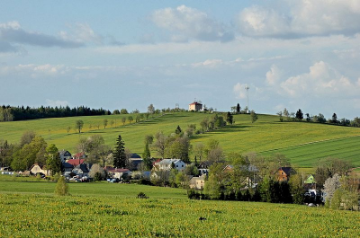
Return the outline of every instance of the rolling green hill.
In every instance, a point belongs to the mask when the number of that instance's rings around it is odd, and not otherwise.
[[[199,142],[206,144],[208,140],[213,139],[218,140],[226,153],[233,151],[243,153],[252,151],[266,155],[281,153],[289,157],[294,165],[304,167],[312,167],[320,158],[331,157],[343,158],[352,161],[355,165],[360,166],[360,139],[360,128],[345,127],[314,123],[296,122],[279,122],[278,117],[269,115],[259,115],[259,120],[251,124],[249,115],[234,115],[235,124],[226,126],[222,129],[194,136],[191,141],[193,145]],[[203,118],[210,117],[210,114],[185,112],[187,113],[176,113],[155,117],[143,122],[123,125],[121,121],[122,117],[130,115],[119,115],[84,117],[60,118],[0,123],[0,139],[6,139],[12,143],[18,142],[24,131],[31,130],[44,137],[47,142],[56,144],[59,149],[64,149],[74,152],[74,148],[80,137],[86,137],[96,134],[102,135],[107,145],[114,145],[117,136],[121,134],[127,148],[134,152],[141,154],[144,146],[143,139],[146,134],[154,134],[160,130],[167,134],[174,132],[178,124],[182,129],[186,129],[188,124],[196,124],[198,129]],[[68,133],[66,128],[70,127],[74,128],[75,121],[80,119],[84,121],[83,133],[79,134],[73,129]],[[108,119],[108,125],[104,130],[103,125],[103,119]],[[100,129],[96,128],[99,123]],[[112,126],[111,121],[115,122]]]

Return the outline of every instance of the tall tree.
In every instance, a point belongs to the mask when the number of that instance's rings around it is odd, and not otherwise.
[[[239,102],[236,107],[236,114],[240,114],[240,112],[241,108]]]
[[[126,166],[126,159],[125,148],[125,144],[123,140],[122,139],[121,135],[119,135],[116,141],[116,145],[113,156],[114,157],[113,159],[114,167],[123,168]]]
[[[332,116],[332,123],[337,124],[338,122],[337,115],[335,112]]]
[[[155,138],[156,140],[153,145],[153,148],[157,151],[158,155],[160,155],[163,159],[165,156],[165,152],[167,141],[167,137],[162,133],[164,132],[159,132],[155,134]]]
[[[226,120],[229,124],[233,124],[233,116],[229,111],[226,115]]]
[[[148,107],[148,113],[150,114],[154,114],[155,110],[154,106],[152,105],[154,104],[150,104]]]
[[[78,131],[79,135],[81,132],[82,127],[83,129],[84,122],[81,120],[77,120],[75,126],[75,127]]]
[[[296,118],[298,121],[302,121],[303,119],[303,113],[300,108],[296,113]]]
[[[56,173],[61,172],[61,162],[58,149],[53,143],[46,148],[46,166],[48,170],[51,170],[53,176]]]

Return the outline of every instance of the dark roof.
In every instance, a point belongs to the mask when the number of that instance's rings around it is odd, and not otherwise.
[[[66,168],[73,168],[74,166],[68,163],[63,163],[63,167]]]
[[[130,158],[141,158],[141,156],[135,153],[131,154]]]
[[[84,173],[88,173],[89,171],[89,170],[86,164],[79,164],[81,165],[76,166],[76,168],[80,168]]]
[[[60,156],[62,156],[60,155],[66,156],[64,155],[69,156],[71,157],[71,153],[68,151],[63,150],[59,152]]]
[[[285,172],[288,177],[291,173],[292,169],[291,167],[290,167],[280,167],[279,170],[281,170]]]

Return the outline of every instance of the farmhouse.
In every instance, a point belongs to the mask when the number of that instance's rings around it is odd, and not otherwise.
[[[154,165],[154,169],[157,170],[162,170],[169,171],[173,168],[178,169],[176,170],[180,171],[184,170],[186,165],[182,160],[178,159],[165,159],[159,162],[155,162]]]
[[[285,182],[289,181],[290,177],[290,175],[295,171],[290,167],[280,167],[277,171],[276,173],[277,179],[279,182]]]
[[[68,151],[63,150],[59,152],[60,158],[62,163],[63,163],[72,158],[72,156],[70,152]]]
[[[104,168],[106,172],[107,172],[110,177],[115,178],[121,179],[123,175],[124,176],[129,176],[131,175],[131,171],[128,169],[119,168],[115,168],[110,166],[105,166],[105,168]]]
[[[37,163],[33,165],[30,169],[31,174],[37,175],[38,174],[42,174],[46,176],[51,176],[51,170],[47,170],[44,165],[43,167],[39,166],[39,163],[38,165]]]
[[[196,102],[194,102],[190,104],[189,105],[189,111],[200,111],[202,110],[202,106],[204,106],[200,103],[195,101]]]
[[[205,180],[207,176],[205,173],[204,175],[203,175],[199,177],[195,177],[191,178],[191,180],[189,182],[189,187],[192,189],[202,190],[203,189],[205,184]]]

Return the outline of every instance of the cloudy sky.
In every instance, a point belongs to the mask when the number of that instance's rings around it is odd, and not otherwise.
[[[151,102],[156,108],[179,107],[186,108],[194,99],[201,100],[206,106],[226,111],[238,102],[244,108],[247,104],[247,92],[244,88],[248,87],[249,107],[259,113],[273,114],[286,108],[292,113],[301,108],[303,112],[315,115],[322,113],[329,119],[335,111],[340,118],[352,119],[360,114],[360,0],[354,0],[259,0],[207,1],[203,0],[191,1],[92,1],[88,0],[68,1],[22,1],[2,0],[0,19],[0,105],[58,106],[62,105],[77,106],[84,105],[95,108],[103,107],[107,109],[126,108],[130,111],[137,109],[144,111]]]

